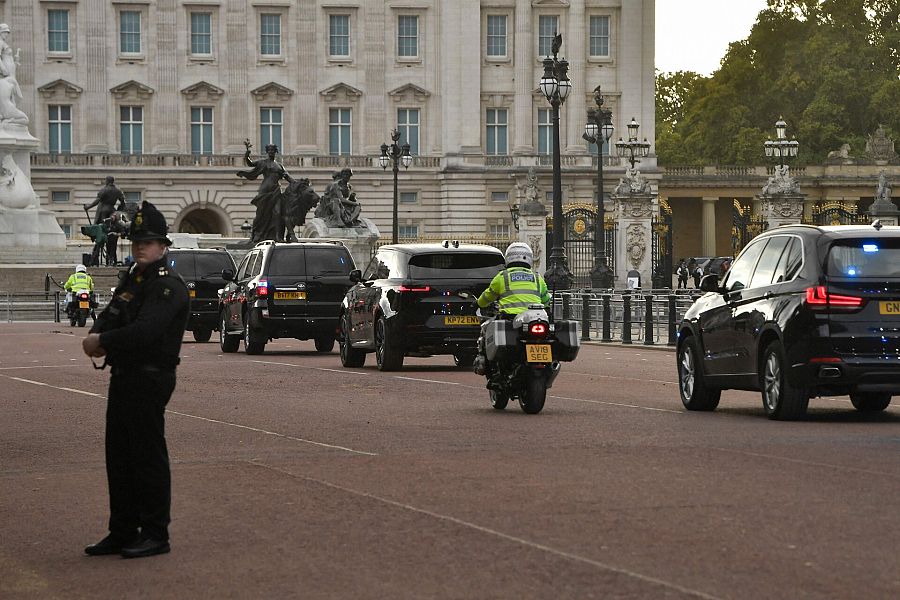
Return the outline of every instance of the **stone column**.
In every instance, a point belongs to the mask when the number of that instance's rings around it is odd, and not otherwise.
[[[81,102],[84,109],[81,114],[84,122],[84,127],[78,127],[78,131],[83,137],[82,152],[105,154],[111,149],[107,137],[109,118],[109,88],[107,76],[107,46],[110,42],[110,31],[117,31],[118,27],[111,28],[106,19],[107,11],[107,3],[102,0],[87,0],[84,7],[86,14],[94,16],[90,19],[82,20],[81,24],[85,27],[85,47],[78,49],[84,56],[86,78]],[[113,44],[118,36],[112,36]]]
[[[702,254],[705,256],[716,256],[716,204],[720,198],[717,197],[702,197]]]
[[[515,33],[512,39],[514,44],[515,60],[515,104],[513,112],[515,125],[513,129],[514,140],[512,154],[534,154],[534,145],[532,137],[533,109],[533,99],[532,90],[537,87],[537,81],[534,80],[535,58],[533,54],[535,46],[536,33],[533,26],[531,0],[517,0],[515,11]]]
[[[526,203],[521,205],[519,221],[518,241],[526,243],[532,248],[534,256],[534,271],[541,272],[545,271],[546,258],[549,254],[549,250],[546,246],[547,232],[547,209],[540,203]]]
[[[177,60],[178,52],[176,24],[178,12],[182,7],[174,0],[157,0],[157,9],[154,16],[157,20],[155,46],[156,60],[150,68],[155,76],[157,90],[151,103],[153,118],[153,123],[161,124],[153,130],[153,136],[146,136],[153,141],[152,154],[176,154],[180,151],[182,135],[186,128],[187,118],[181,104],[182,98],[178,88],[178,65]]]
[[[615,244],[615,281],[624,283],[628,282],[628,272],[634,270],[640,272],[641,287],[647,289],[652,288],[652,221],[654,213],[654,196],[648,194],[614,195],[612,197],[616,205],[617,230]]]
[[[586,77],[585,73],[586,37],[589,33],[589,25],[585,25],[585,0],[571,0],[568,15],[568,33],[563,40],[562,53],[569,62],[568,76],[575,86],[570,94],[569,99],[561,108],[561,152],[567,153],[586,154],[587,150],[583,143],[582,138],[586,116],[585,98],[588,91],[585,87]]]
[[[321,97],[318,93],[324,88],[317,79],[317,67],[319,59],[317,41],[317,36],[309,34],[297,35],[296,42],[298,54],[295,60],[298,86],[294,97],[296,142],[293,150],[295,154],[314,155],[319,154],[318,141],[318,108]],[[297,7],[299,32],[315,32],[319,8],[314,0],[300,0]],[[359,18],[365,18],[364,9],[359,9]],[[327,145],[321,150],[327,154]]]
[[[365,119],[363,144],[359,144],[363,151],[354,154],[380,155],[380,146],[385,140],[390,141],[390,132],[397,122],[396,106],[392,102],[388,106],[386,91],[386,51],[385,44],[386,12],[391,13],[390,8],[383,6],[374,6],[363,4],[366,31],[363,51],[365,66],[365,93],[359,109],[364,109],[364,115],[359,115]]]
[[[219,130],[224,142],[220,147],[223,153],[228,154],[242,155],[245,151],[243,140],[249,136],[252,141],[259,134],[253,130],[257,117],[250,112],[249,76],[251,61],[256,57],[247,52],[247,24],[255,17],[249,4],[243,0],[229,0],[225,8],[226,42],[219,50],[222,56],[225,87],[222,110],[226,115],[227,123],[244,125]]]

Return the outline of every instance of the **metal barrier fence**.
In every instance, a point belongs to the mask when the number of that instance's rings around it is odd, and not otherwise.
[[[594,340],[606,342],[619,341],[624,344],[665,345],[675,346],[677,327],[687,310],[702,293],[698,290],[680,290],[663,289],[659,290],[590,290],[557,292],[552,300],[554,317],[581,321],[582,341]]]
[[[32,321],[41,322],[60,322],[65,319],[66,293],[61,291],[17,292],[0,291],[0,314],[7,323]],[[108,297],[101,293],[95,291],[95,299],[98,304],[98,312],[108,301]]]

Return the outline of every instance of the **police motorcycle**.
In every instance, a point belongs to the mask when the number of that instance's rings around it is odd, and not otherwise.
[[[88,318],[91,314],[92,308],[97,305],[92,296],[92,293],[87,290],[76,290],[67,294],[67,301],[66,312],[71,326],[84,327]]]
[[[524,311],[515,315],[505,315],[498,312],[496,304],[488,309],[480,309],[475,313],[484,320],[481,326],[481,336],[478,341],[480,351],[475,363],[475,372],[486,377],[492,407],[497,410],[504,410],[510,400],[516,399],[525,414],[537,414],[543,409],[547,392],[560,372],[560,363],[574,361],[580,349],[580,322],[565,320],[554,320],[543,304],[532,304]]]

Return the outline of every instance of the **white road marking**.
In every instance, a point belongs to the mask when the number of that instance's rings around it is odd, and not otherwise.
[[[368,373],[358,371],[326,368],[322,367],[318,367],[273,361],[253,360],[252,362],[263,364],[286,366],[306,369],[347,374],[364,375],[368,375]]]
[[[230,422],[213,419],[187,413],[166,409],[166,412],[171,414],[229,426],[252,431],[308,444],[336,449],[355,454],[370,456],[377,456],[376,453],[358,450],[342,446],[324,443],[280,433],[252,427]],[[0,374],[0,376],[17,381],[34,385],[51,388],[98,398],[106,398],[106,396],[101,394],[48,384],[43,382]]]
[[[290,477],[314,483],[350,494],[379,502],[391,506],[451,523],[566,559],[585,564],[607,571],[630,577],[638,580],[693,596],[710,600],[717,600],[717,597],[670,582],[598,561],[587,557],[506,533],[452,516],[417,507],[412,505],[312,477],[293,473],[285,469],[268,465],[258,461],[244,461],[253,465],[284,474]]]
[[[403,380],[422,382],[430,383],[434,383],[442,385],[456,385],[458,386],[463,384],[456,382],[445,381],[420,378],[401,376],[393,376],[393,378]],[[468,387],[473,387],[471,386],[465,386]]]
[[[589,399],[566,397],[552,395],[548,395],[550,398],[574,401],[591,403],[639,409],[652,411],[672,413],[681,415],[686,414],[685,411],[665,409],[629,404],[604,401]]]
[[[68,365],[40,365],[18,366],[14,366],[0,367],[0,370],[30,369],[47,368],[68,368],[78,366],[78,365],[66,364]]]

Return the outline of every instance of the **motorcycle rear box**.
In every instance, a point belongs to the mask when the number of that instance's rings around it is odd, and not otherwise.
[[[508,347],[515,346],[517,340],[517,336],[511,321],[503,319],[495,319],[484,323],[483,332],[486,356],[488,360],[495,360],[500,349]]]
[[[555,328],[554,334],[556,339],[552,349],[554,359],[560,361],[573,361],[577,357],[580,347],[580,322],[572,320],[556,320],[554,324]]]

